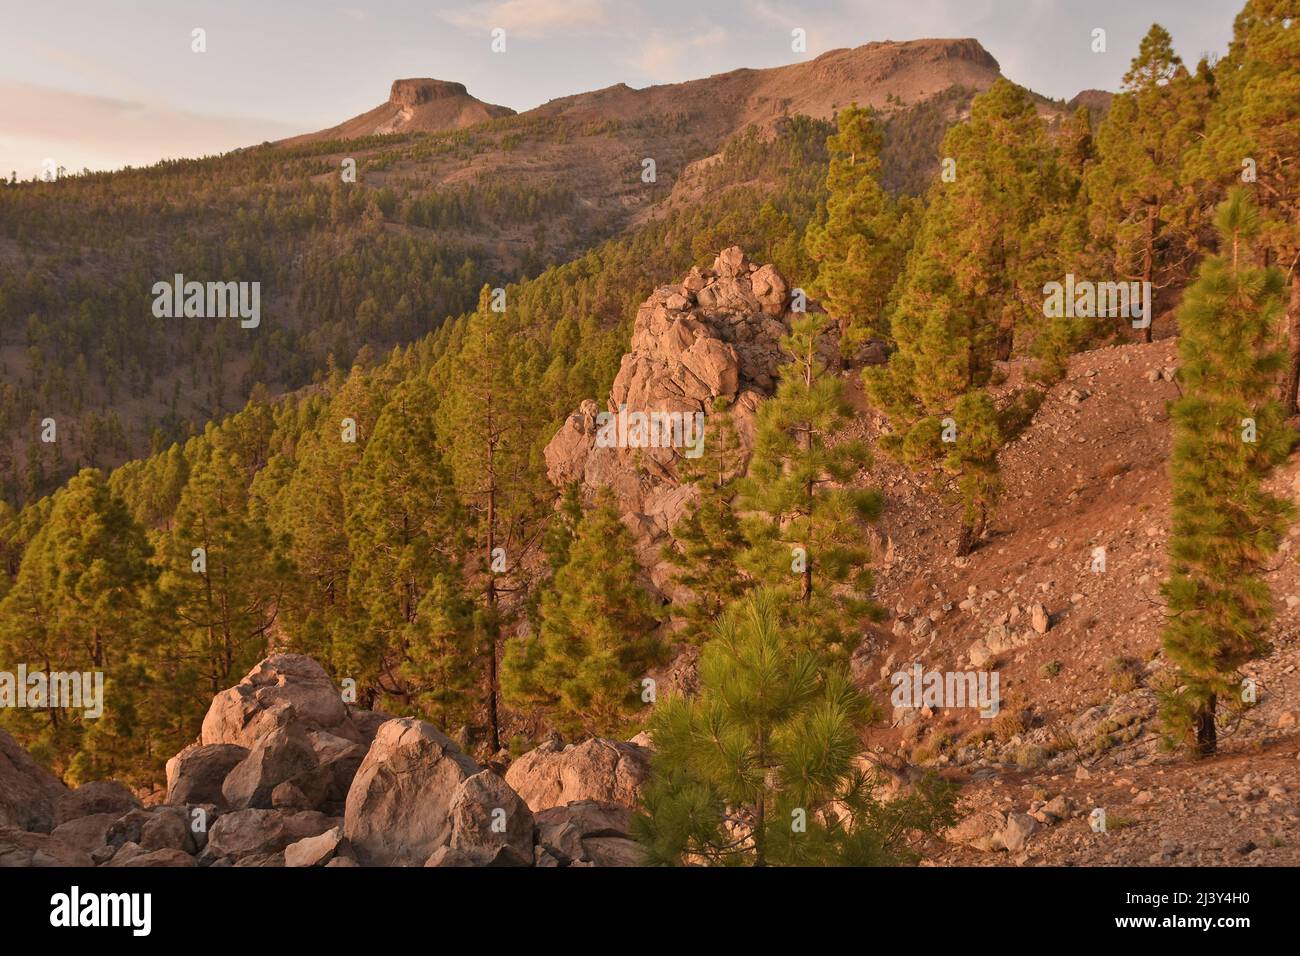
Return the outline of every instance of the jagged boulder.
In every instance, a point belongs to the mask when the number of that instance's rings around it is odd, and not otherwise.
[[[285,850],[285,867],[311,867],[326,866],[340,854],[348,849],[348,844],[341,827],[335,826],[321,834],[305,838],[287,846]]]
[[[580,801],[596,800],[632,808],[637,806],[642,786],[649,774],[649,750],[633,743],[591,738],[581,743],[565,746],[556,740],[548,741],[514,761],[507,770],[505,779],[534,813]]]
[[[289,813],[266,809],[245,809],[224,814],[218,818],[209,831],[206,852],[209,857],[239,859],[255,857],[264,863],[266,857],[281,853],[288,845],[325,832],[338,825],[338,820],[316,811]]]
[[[190,745],[169,760],[166,765],[167,787],[166,804],[189,804],[208,803],[224,805],[222,786],[228,774],[250,754],[247,748],[233,744],[211,744],[207,745]]]
[[[105,866],[109,868],[127,867],[132,868],[157,867],[173,868],[180,867],[194,867],[198,865],[194,858],[182,850],[171,848],[148,850],[131,844],[132,850],[127,852],[119,851]]]
[[[13,826],[26,830],[48,832],[55,824],[55,806],[68,791],[60,781],[37,763],[6,731],[0,729],[0,827]]]
[[[534,830],[534,817],[526,804],[504,780],[491,770],[483,770],[466,779],[460,786],[452,800],[450,809],[452,828],[449,846],[475,860],[481,865],[500,866],[525,866],[533,864]]]
[[[471,758],[462,753],[455,743],[431,725],[413,718],[390,720],[380,728],[348,791],[344,816],[344,831],[362,865],[422,865],[435,850],[450,843],[452,830],[451,807],[462,783],[481,769]]]
[[[276,728],[291,722],[300,723],[305,730],[325,730],[348,739],[361,740],[360,734],[352,724],[341,694],[320,664],[307,656],[296,654],[275,654],[256,665],[237,685],[222,692],[215,697],[203,721],[201,744],[235,744],[251,750],[259,740]]]
[[[276,729],[259,740],[246,757],[229,772],[222,785],[222,794],[226,805],[237,809],[268,808],[272,807],[272,795],[281,784],[292,784],[305,798],[309,808],[314,808],[326,795],[330,782],[321,769],[314,749],[305,731],[295,724]]]
[[[56,827],[51,831],[50,836],[66,845],[91,855],[100,848],[108,845],[110,831],[119,818],[117,813],[98,813],[70,820]]]
[[[367,752],[367,747],[325,731],[313,731],[308,736],[319,765],[325,790],[324,799],[330,812],[341,812],[352,782]],[[373,741],[374,733],[370,731],[368,739]]]

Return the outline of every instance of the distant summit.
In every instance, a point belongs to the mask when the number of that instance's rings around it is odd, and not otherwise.
[[[470,94],[462,83],[428,78],[395,79],[388,100],[380,106],[331,128],[282,141],[280,145],[295,145],[334,139],[348,139],[380,134],[411,132],[431,132],[462,128],[496,117],[513,115],[514,111],[506,107],[485,103]]]

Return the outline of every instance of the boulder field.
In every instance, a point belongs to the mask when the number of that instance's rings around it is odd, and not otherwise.
[[[635,743],[595,739],[565,746],[555,738],[512,762],[504,776],[477,763],[433,724],[349,707],[323,668],[310,657],[277,653],[257,664],[238,684],[214,697],[197,740],[166,763],[166,797],[151,807],[116,781],[96,781],[71,790],[38,764],[6,733],[0,730],[0,866],[637,866],[640,850],[629,836],[629,820],[648,772],[649,750]]]

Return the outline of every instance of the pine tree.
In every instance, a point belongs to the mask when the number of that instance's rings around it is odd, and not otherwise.
[[[683,458],[677,463],[680,483],[693,485],[699,497],[672,529],[672,540],[664,547],[664,559],[679,569],[675,581],[690,590],[694,598],[679,609],[685,625],[678,635],[690,643],[700,643],[710,631],[714,620],[726,606],[752,586],[736,562],[747,542],[738,516],[733,507],[737,481],[744,468],[743,453],[726,400],[719,398],[706,424],[708,438],[704,455],[694,459]]]
[[[1065,331],[1044,325],[1042,286],[1059,269],[1059,231],[1073,196],[1071,173],[1050,141],[1027,91],[1001,79],[973,101],[971,121],[949,129],[942,148],[956,178],[933,184],[917,242],[908,259],[890,324],[897,347],[887,365],[868,369],[864,376],[871,398],[890,416],[892,429],[880,446],[920,471],[947,464],[962,499],[964,519],[956,547],[962,554],[978,542],[976,531],[986,523],[996,487],[996,448],[986,447],[989,437],[1009,437],[1007,430],[992,428],[983,398],[963,405],[974,429],[967,453],[950,454],[952,443],[965,441],[955,408],[964,396],[992,384],[996,362],[1010,359],[1015,352],[1038,350],[1059,366]],[[1016,407],[1033,399],[1018,395],[1012,401]],[[1038,342],[1044,336],[1058,340],[1049,344]]]
[[[903,835],[915,830],[932,831],[952,821],[951,794],[928,781],[912,795],[887,803],[876,802],[874,776],[857,765],[861,733],[876,710],[854,690],[846,672],[790,637],[780,609],[781,593],[759,588],[731,607],[718,623],[715,638],[704,647],[700,663],[700,693],[694,698],[671,697],[657,703],[648,729],[655,747],[643,802],[645,812],[634,818],[633,830],[651,864],[672,866],[700,862],[710,865],[893,865],[913,859]]]
[[[160,546],[159,614],[169,621],[171,633],[164,642],[158,668],[187,677],[171,681],[179,697],[171,708],[177,732],[201,716],[212,696],[238,679],[266,652],[269,634],[275,622],[280,598],[291,572],[274,545],[269,529],[253,508],[239,463],[219,442],[210,442],[190,466],[190,477],[180,499],[171,529]]]
[[[474,522],[476,572],[481,585],[483,621],[496,634],[503,624],[499,599],[501,591],[519,589],[518,571],[539,543],[546,526],[552,492],[534,458],[531,438],[537,425],[539,404],[530,400],[538,384],[525,360],[529,353],[514,317],[491,310],[491,289],[483,287],[478,310],[470,316],[459,353],[448,363],[448,392],[439,410],[440,438],[460,496]],[[489,739],[493,753],[500,748],[497,640],[493,637],[486,649],[488,678],[487,703]]]
[[[1110,256],[1116,280],[1151,283],[1153,303],[1156,292],[1185,279],[1195,247],[1195,226],[1179,175],[1182,156],[1201,131],[1208,106],[1209,85],[1187,71],[1174,51],[1169,33],[1157,24],[1151,27],[1123,80],[1123,91],[1115,97],[1097,135],[1097,161],[1091,168],[1088,182],[1092,235]],[[1152,341],[1152,325],[1143,328],[1143,341]]]
[[[141,657],[148,653],[148,601],[157,572],[149,562],[152,552],[143,531],[97,469],[85,469],[55,495],[49,514],[26,548],[11,590],[0,604],[0,660],[25,663],[32,671],[102,673],[113,694],[103,700],[104,714],[88,720],[81,709],[48,703],[43,712],[18,715],[20,736],[39,741],[60,768],[76,781],[113,774],[140,781],[150,742],[145,732],[133,733],[132,717],[140,687],[135,680]]]
[[[1288,414],[1296,414],[1300,376],[1300,165],[1294,160],[1300,153],[1300,32],[1295,25],[1300,13],[1294,0],[1248,0],[1236,18],[1228,56],[1217,65],[1213,77],[1218,94],[1198,148],[1188,159],[1205,184],[1247,183],[1261,212],[1262,226],[1257,244],[1269,259],[1288,275],[1290,285],[1286,324],[1290,352],[1281,394]]]
[[[1240,666],[1269,652],[1265,632],[1275,610],[1262,570],[1280,542],[1293,511],[1288,502],[1264,491],[1262,481],[1288,454],[1296,437],[1286,426],[1283,406],[1275,399],[1274,380],[1284,360],[1275,343],[1282,311],[1284,280],[1277,268],[1258,268],[1250,262],[1250,245],[1260,232],[1259,214],[1244,189],[1235,189],[1214,218],[1220,237],[1220,253],[1204,261],[1181,306],[1179,349],[1184,396],[1172,407],[1175,433],[1171,463],[1173,526],[1170,542],[1170,576],[1163,589],[1170,609],[1163,636],[1164,650],[1178,667],[1179,686],[1163,698],[1163,717],[1169,734],[1185,739],[1200,756],[1213,753],[1217,747],[1216,714],[1221,704],[1233,708],[1240,699]]]
[[[451,575],[465,548],[460,513],[451,477],[438,450],[432,417],[426,413],[432,402],[432,388],[420,379],[410,379],[398,387],[382,410],[353,479],[346,522],[351,562],[348,591],[359,612],[348,636],[336,644],[335,665],[340,673],[354,678],[369,704],[388,696],[408,701],[417,691],[403,677],[412,646],[428,636],[417,623],[422,601],[435,581]],[[482,675],[476,660],[459,660],[457,665]]]
[[[485,648],[492,636],[482,619],[482,615],[468,595],[463,581],[452,565],[432,579],[419,600],[406,643],[408,660],[399,671],[404,683],[411,688],[411,701],[439,727],[449,729],[472,724],[480,710],[484,677],[478,663],[486,654]]]
[[[818,350],[829,324],[826,314],[810,313],[795,319],[782,344],[791,360],[782,366],[776,393],[759,407],[752,460],[735,507],[750,514],[743,524],[749,545],[740,563],[760,581],[788,592],[803,608],[802,618],[809,640],[848,656],[857,644],[860,618],[878,615],[868,596],[871,584],[870,551],[863,543],[864,525],[878,517],[881,501],[878,493],[848,486],[871,462],[866,442],[843,438],[854,413],[839,378],[828,372]]]
[[[517,704],[539,706],[560,729],[608,735],[620,731],[641,701],[641,680],[650,668],[665,661],[665,648],[656,633],[658,617],[650,597],[637,583],[639,572],[632,537],[620,519],[611,494],[605,489],[579,526],[566,564],[558,571],[542,599],[540,630],[536,636],[517,638],[509,642],[502,672],[502,686],[507,699]]]
[[[883,137],[870,111],[853,106],[839,112],[837,132],[826,141],[830,158],[826,181],[828,193],[823,216],[808,225],[804,240],[805,248],[818,267],[809,291],[836,320],[839,327],[841,354],[848,358],[855,346],[870,337],[887,337],[886,304],[901,267],[908,237],[901,227],[898,208],[879,183]]]
[[[358,608],[353,608],[347,585],[353,560],[346,524],[353,478],[383,407],[395,385],[390,376],[373,375],[356,366],[345,379],[338,372],[330,383],[330,396],[306,410],[309,417],[293,451],[292,470],[283,484],[270,495],[270,523],[276,536],[288,538],[287,554],[303,583],[283,611],[290,648],[317,656],[329,667],[335,642],[345,642]],[[344,421],[350,421],[355,428],[355,441],[344,441]]]
[[[1059,272],[1053,278],[1060,282],[1063,273],[1081,276],[1105,275],[1108,266],[1089,235],[1090,202],[1086,181],[1096,160],[1096,147],[1089,108],[1081,106],[1066,120],[1058,139],[1061,166],[1065,187],[1063,200],[1057,209],[1049,213],[1044,226],[1048,235],[1057,237],[1053,255],[1049,257],[1049,269],[1053,264]],[[1070,356],[1086,347],[1100,337],[1104,326],[1097,316],[1069,315],[1062,309],[1060,314],[1049,316],[1033,342],[1032,353],[1038,362],[1028,373],[1033,381],[1049,386],[1065,378]]]
[[[944,463],[944,469],[956,477],[957,490],[963,507],[963,515],[957,550],[959,556],[967,555],[976,547],[985,530],[990,512],[1001,491],[1001,482],[997,454],[1003,444],[1002,428],[996,406],[986,391],[979,390],[963,395],[955,404],[953,417],[957,437]]]

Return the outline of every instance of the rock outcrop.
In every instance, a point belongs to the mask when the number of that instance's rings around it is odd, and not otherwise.
[[[513,115],[513,109],[483,102],[471,95],[463,83],[427,78],[397,79],[392,83],[387,101],[375,108],[328,129],[283,140],[279,145],[294,146],[328,140],[353,138],[394,133],[429,132],[463,128],[498,117]]]
[[[680,284],[659,287],[638,310],[629,345],[603,411],[597,403],[588,399],[568,418],[544,450],[549,478],[559,488],[578,480],[588,493],[605,486],[613,490],[625,521],[637,534],[639,555],[655,586],[666,593],[674,592],[670,569],[660,558],[661,542],[687,509],[694,492],[678,483],[678,463],[686,454],[708,453],[710,436],[708,418],[718,398],[730,403],[739,439],[746,457],[752,442],[755,415],[760,402],[774,391],[781,359],[780,341],[789,329],[794,302],[788,282],[773,266],[752,264],[738,246],[721,251],[711,270],[692,269]],[[659,436],[651,426],[638,433],[634,415],[682,416],[680,432]],[[703,415],[702,445],[692,445],[691,425]]]

